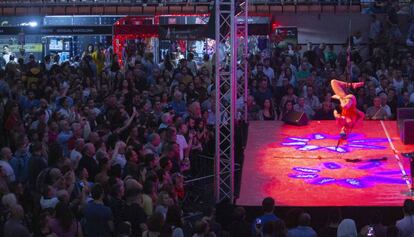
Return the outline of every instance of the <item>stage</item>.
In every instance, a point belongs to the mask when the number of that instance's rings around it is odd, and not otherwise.
[[[405,193],[409,190],[410,180],[402,178],[404,173],[410,176],[409,161],[397,153],[414,151],[414,145],[403,145],[399,138],[396,121],[365,121],[353,130],[348,139],[337,147],[339,128],[334,121],[313,121],[308,125],[299,127],[285,124],[279,121],[251,121],[249,128],[248,139],[243,166],[240,193],[236,203],[243,206],[260,206],[263,198],[269,196],[274,198],[278,206],[400,206],[407,197]]]

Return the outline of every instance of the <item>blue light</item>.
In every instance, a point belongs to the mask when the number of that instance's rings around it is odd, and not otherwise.
[[[287,138],[290,140],[297,141],[307,142],[311,139],[303,138],[289,137],[291,138]]]
[[[307,173],[317,173],[321,171],[318,169],[303,167],[294,167],[293,170],[296,171]]]
[[[310,184],[319,185],[324,185],[336,183],[337,180],[334,178],[321,177],[311,181]]]
[[[292,178],[307,179],[312,179],[318,177],[318,174],[289,174],[288,176]]]
[[[339,147],[333,146],[329,146],[325,147],[325,148],[331,151],[337,152],[340,153],[347,153],[348,151],[348,150],[342,147],[338,146]]]
[[[312,145],[305,145],[305,146],[298,148],[298,150],[303,151],[307,151],[316,150],[321,148],[320,146]]]
[[[282,143],[282,145],[287,146],[303,146],[307,144],[308,143],[302,142],[284,142],[286,143]]]
[[[341,165],[338,164],[333,162],[326,162],[322,164],[328,169],[338,169],[342,168]]]
[[[315,140],[320,140],[325,139],[325,136],[321,134],[314,134],[313,137]]]

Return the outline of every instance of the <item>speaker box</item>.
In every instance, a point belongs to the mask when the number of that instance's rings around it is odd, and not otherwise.
[[[300,112],[292,111],[286,115],[284,119],[285,123],[293,125],[301,126],[306,125],[308,124],[309,120],[307,116],[304,112]]]
[[[414,108],[398,108],[397,111],[397,122],[398,128],[402,142],[405,144],[414,144]]]

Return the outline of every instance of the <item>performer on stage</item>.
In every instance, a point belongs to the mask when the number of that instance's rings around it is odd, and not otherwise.
[[[345,93],[347,88],[351,88],[355,89],[364,85],[364,82],[353,83],[349,83],[337,80],[331,80],[331,86],[335,94],[332,98],[340,100],[340,103],[342,110],[339,114],[337,110],[334,110],[334,115],[336,119],[338,124],[341,126],[341,130],[340,134],[341,138],[345,139],[347,135],[352,129],[356,124],[364,118],[364,113],[357,109],[357,101],[354,95]]]

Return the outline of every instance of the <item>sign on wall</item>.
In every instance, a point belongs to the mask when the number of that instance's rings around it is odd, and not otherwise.
[[[297,45],[298,43],[298,32],[297,27],[278,27],[274,29],[272,37],[273,42],[277,43],[277,47],[283,47],[281,48],[287,47],[288,44]]]
[[[25,51],[25,52],[30,53],[41,53],[43,48],[42,44],[37,44],[27,43],[29,44],[25,44],[23,47]],[[12,52],[19,52],[22,46],[20,45],[9,45],[9,49],[10,48]]]
[[[112,26],[44,26],[34,27],[23,27],[0,27],[0,35],[18,35],[23,33],[26,35],[112,35]]]
[[[165,26],[160,26],[158,30],[159,30],[159,37],[160,39],[171,40],[196,40],[204,38],[203,34],[206,30],[206,26],[204,25],[170,25],[172,26],[167,25]]]

